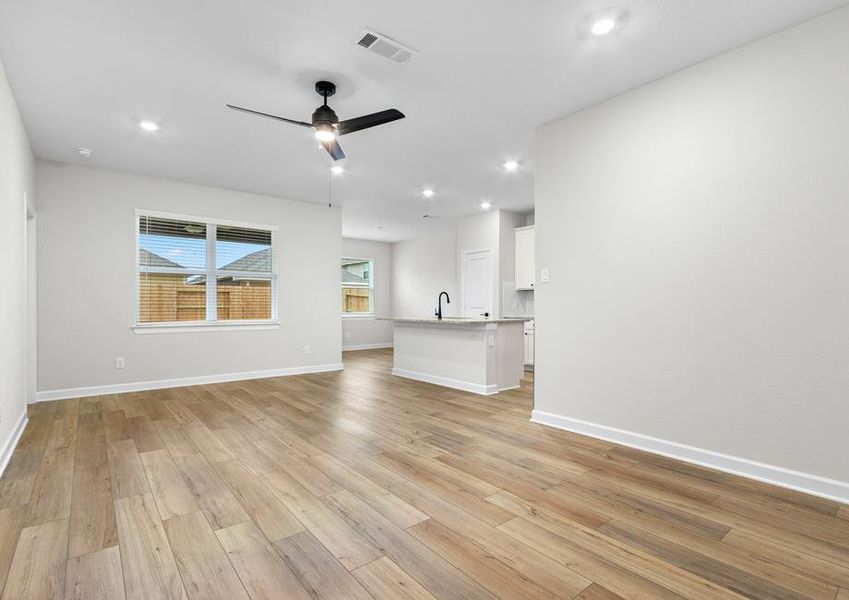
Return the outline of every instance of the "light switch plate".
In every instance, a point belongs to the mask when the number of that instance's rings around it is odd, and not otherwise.
[[[550,268],[546,267],[541,269],[540,274],[540,282],[543,283],[549,283],[550,281]]]

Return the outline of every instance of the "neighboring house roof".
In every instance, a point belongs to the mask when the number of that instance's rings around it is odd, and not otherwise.
[[[267,278],[267,274],[271,272],[271,248],[266,248],[247,255],[220,267],[217,271],[237,271],[255,273],[257,274],[257,279]],[[191,285],[205,282],[205,275],[193,275],[187,278],[186,283]],[[238,277],[226,276],[222,276],[218,282],[247,280],[251,280],[251,277],[243,276]]]
[[[139,265],[148,267],[169,268],[184,268],[182,265],[142,248],[139,248]]]
[[[341,278],[343,284],[364,284],[369,283],[365,279],[355,274],[348,271],[343,267],[341,269]]]
[[[245,256],[223,266],[218,270],[243,271],[262,273],[269,273],[271,270],[271,248],[266,248]]]

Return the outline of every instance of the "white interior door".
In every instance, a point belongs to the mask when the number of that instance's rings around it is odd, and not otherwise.
[[[493,314],[493,286],[492,263],[492,249],[474,251],[464,251],[463,256],[463,317],[478,317],[486,313]]]

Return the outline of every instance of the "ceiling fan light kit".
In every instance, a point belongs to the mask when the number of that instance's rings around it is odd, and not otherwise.
[[[323,97],[323,104],[313,112],[311,122],[299,121],[228,104],[226,106],[231,109],[313,129],[315,137],[334,160],[338,161],[346,157],[336,138],[340,136],[387,123],[404,118],[404,114],[394,108],[375,113],[342,121],[339,120],[335,112],[327,103],[327,98],[333,96],[336,91],[336,86],[332,82],[324,81],[318,81],[315,85],[316,92]]]

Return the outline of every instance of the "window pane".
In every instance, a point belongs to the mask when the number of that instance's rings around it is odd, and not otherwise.
[[[342,259],[342,265],[341,280],[343,285],[354,286],[356,285],[369,286],[371,277],[371,261],[367,261],[350,259]]]
[[[175,269],[184,269],[196,271],[206,270],[206,227],[204,223],[148,217],[139,217],[139,265],[142,270]]]
[[[217,320],[267,320],[272,318],[271,306],[272,298],[271,277],[236,277],[219,275],[217,291]]]
[[[272,274],[272,258],[271,231],[266,231],[224,226],[218,225],[216,236],[216,268],[220,271],[227,271]]]
[[[271,232],[266,230],[259,230],[218,225],[216,237],[217,296],[217,320],[267,320],[272,318],[272,268],[273,264]]]
[[[341,258],[342,313],[373,313],[373,298],[372,294],[373,282],[373,264],[371,260],[363,259]]]
[[[273,313],[272,298],[276,283],[270,231],[218,225],[211,230],[212,225],[199,221],[139,216],[139,323],[221,320],[270,320]],[[215,232],[215,274],[207,270],[207,238]],[[210,280],[216,287],[217,307],[213,314],[207,314],[207,284]]]
[[[201,321],[205,320],[206,292],[206,277],[202,275],[191,275],[160,273],[141,273],[139,284],[139,323],[186,321]]]
[[[342,313],[371,312],[370,301],[370,289],[363,287],[342,287]]]

